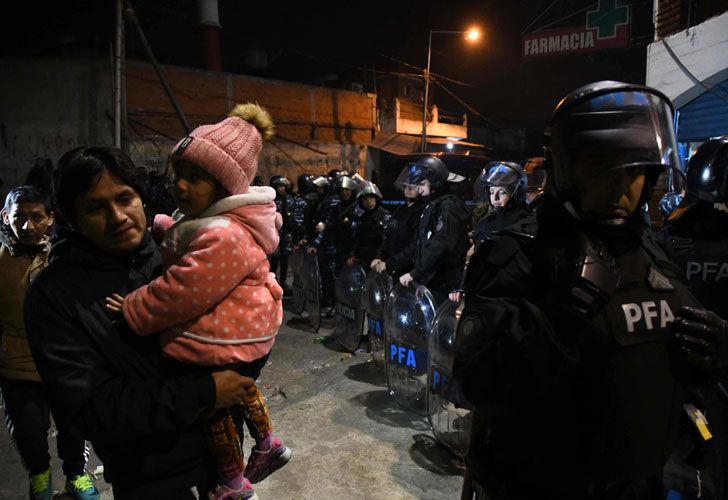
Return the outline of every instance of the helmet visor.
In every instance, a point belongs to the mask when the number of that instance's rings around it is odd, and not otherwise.
[[[489,187],[494,186],[504,188],[508,194],[512,196],[522,179],[523,175],[507,164],[502,162],[491,162],[482,170],[474,185],[474,202],[483,201],[487,199],[489,195]]]
[[[421,165],[414,163],[408,163],[401,171],[394,184],[396,188],[403,190],[407,186],[418,186],[423,179],[427,179],[429,168],[425,165]]]
[[[636,167],[664,169],[679,167],[679,161],[672,121],[672,111],[668,103],[655,94],[637,90],[630,90],[602,95],[576,105],[552,126],[550,132],[550,143],[555,180],[559,189],[568,189],[579,181],[592,179],[611,170]]]

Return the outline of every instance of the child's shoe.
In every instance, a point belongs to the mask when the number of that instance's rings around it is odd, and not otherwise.
[[[65,486],[65,493],[72,498],[76,500],[100,500],[100,494],[87,474],[83,474],[68,479]]]
[[[47,470],[38,474],[29,476],[29,500],[51,500],[53,496],[53,491],[51,479],[51,470],[49,467]]]
[[[234,490],[225,485],[220,485],[213,491],[209,493],[208,498],[210,500],[259,500],[254,490],[250,481],[246,478],[244,479],[242,487],[238,490]]]
[[[270,449],[266,451],[262,451],[258,450],[256,445],[252,450],[251,455],[245,470],[244,475],[253,483],[260,482],[272,473],[285,465],[290,459],[292,454],[291,450],[282,444],[279,438],[273,438]]]

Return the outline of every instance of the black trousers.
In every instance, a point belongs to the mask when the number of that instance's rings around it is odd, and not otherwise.
[[[50,411],[44,387],[41,382],[18,380],[0,377],[0,385],[5,403],[5,420],[8,431],[20,455],[25,467],[31,476],[49,469],[50,464],[50,456],[48,442],[48,432],[50,428]],[[63,473],[70,478],[83,474],[88,458],[89,451],[85,441],[78,430],[57,425],[58,430],[57,441],[58,456],[63,461]]]
[[[270,267],[270,271],[274,273],[281,287],[286,288],[286,282],[288,270],[288,266],[289,254],[283,255],[269,255]]]

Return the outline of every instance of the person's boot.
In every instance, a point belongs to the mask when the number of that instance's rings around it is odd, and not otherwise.
[[[69,496],[76,500],[96,500],[100,499],[100,494],[87,474],[83,474],[67,479],[65,487],[65,493]]]
[[[53,496],[53,491],[51,477],[51,470],[49,467],[47,470],[35,475],[29,476],[29,500],[51,500]]]

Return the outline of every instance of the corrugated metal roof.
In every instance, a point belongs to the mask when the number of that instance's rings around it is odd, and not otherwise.
[[[728,135],[728,80],[727,80],[711,88],[715,93],[706,91],[679,110],[677,137],[679,142],[693,142],[704,141],[714,136]],[[722,100],[716,93],[723,97]]]

